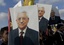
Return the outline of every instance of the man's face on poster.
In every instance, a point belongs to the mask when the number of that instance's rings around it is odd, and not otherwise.
[[[44,7],[38,7],[38,16],[41,17],[43,16],[45,12]]]
[[[19,28],[23,30],[27,25],[29,20],[28,16],[27,16],[26,12],[20,12],[22,13],[18,13],[17,20],[16,20]]]

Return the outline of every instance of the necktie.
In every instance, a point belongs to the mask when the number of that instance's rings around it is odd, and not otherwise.
[[[40,21],[40,16],[39,19]]]
[[[25,32],[21,31],[20,34],[21,34],[20,37],[20,44],[22,45],[23,37],[23,33]]]

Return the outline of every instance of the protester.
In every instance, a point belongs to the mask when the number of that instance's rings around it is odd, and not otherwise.
[[[1,41],[2,41],[1,45],[8,45],[8,26],[1,28]]]

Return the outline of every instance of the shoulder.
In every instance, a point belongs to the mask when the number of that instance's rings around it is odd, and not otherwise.
[[[47,22],[49,21],[44,17],[41,19]]]
[[[37,40],[38,38],[38,32],[36,30],[29,28],[29,30],[27,30],[28,34],[31,39]]]
[[[16,29],[12,29],[9,33],[11,34],[15,33],[18,29],[17,27]]]
[[[46,21],[49,21],[44,17],[42,18]]]
[[[35,30],[30,28],[28,28],[29,30],[28,31],[32,34],[37,34],[39,33]]]
[[[59,16],[55,16],[57,18],[61,18]]]
[[[12,29],[11,32],[18,30],[18,28],[14,29]]]

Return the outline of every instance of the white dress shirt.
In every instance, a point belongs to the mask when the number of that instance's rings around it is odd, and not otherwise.
[[[27,27],[23,30],[19,29],[18,27],[19,31],[19,36],[20,36],[22,31],[24,32],[23,35],[24,38],[26,31]]]
[[[39,19],[39,23],[42,18],[41,16]]]

